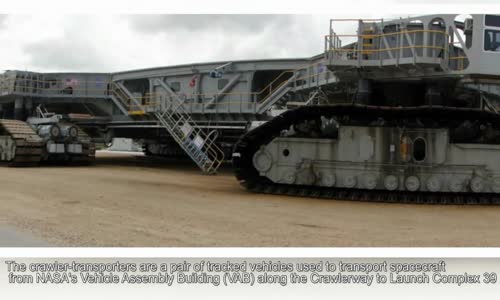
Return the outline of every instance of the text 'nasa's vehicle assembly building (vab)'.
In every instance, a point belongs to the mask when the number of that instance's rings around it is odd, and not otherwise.
[[[401,201],[431,203],[496,203],[500,201],[500,116],[497,111],[500,93],[500,15],[452,15],[444,14],[386,20],[331,20],[329,32],[324,41],[325,53],[310,58],[298,59],[257,60],[193,64],[106,74],[82,73],[42,73],[7,71],[1,77],[0,96],[2,123],[0,159],[16,164],[31,163],[43,160],[91,160],[95,152],[94,143],[109,143],[115,137],[131,138],[142,141],[146,155],[188,155],[205,173],[214,173],[224,160],[232,157],[237,179],[249,190],[259,192],[382,201]],[[353,22],[357,27],[355,34],[345,35],[334,32],[338,22]]]

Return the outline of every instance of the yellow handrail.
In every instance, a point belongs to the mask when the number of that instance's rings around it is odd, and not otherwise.
[[[360,19],[344,18],[334,18],[329,20],[331,21],[329,22],[336,21],[334,22],[341,21],[367,21],[371,22],[380,21],[383,19]]]
[[[419,45],[416,45],[412,46],[405,46],[389,48],[375,49],[351,49],[347,48],[335,49],[331,49],[330,52],[377,52],[390,51],[406,49],[412,49],[417,48],[415,49],[428,48],[432,49],[445,50],[446,52],[446,47],[434,46]]]
[[[101,84],[106,85],[106,88],[90,88],[80,87],[85,83],[90,82],[95,83],[95,80],[83,81],[79,81],[79,86],[49,87],[48,88],[42,87],[34,87],[30,85],[20,85],[18,81],[30,82],[53,83],[53,80],[41,80],[21,78],[4,78],[0,80],[0,85],[5,82],[16,83],[16,89],[21,89],[45,91],[58,91],[62,92],[69,87],[73,92],[84,91],[101,91],[107,94],[107,84],[114,85],[114,81],[108,81],[100,82]],[[243,95],[254,96],[261,95],[269,89],[273,90],[272,86],[275,82],[286,74],[293,73],[299,70],[303,70],[316,65],[322,64],[324,61],[319,61],[314,63],[305,65],[294,70],[288,70],[284,71],[263,88],[260,91],[252,92],[224,93],[190,93],[189,95],[193,97],[200,96],[211,97],[219,95]],[[326,72],[320,72],[309,76],[298,78],[295,80],[310,78]],[[142,96],[141,99],[155,97],[157,95],[149,93],[149,96]],[[0,86],[0,90],[4,89],[6,90],[10,88],[10,86],[6,86],[4,88]],[[283,83],[282,83],[273,89],[275,90],[280,87]],[[61,80],[57,82],[59,85],[65,81]],[[159,96],[164,94],[158,93]]]
[[[438,30],[402,30],[404,31],[399,31],[386,33],[374,34],[341,34],[329,35],[325,35],[325,37],[334,37],[332,36],[341,37],[354,37],[371,38],[384,36],[399,35],[406,34],[423,32],[432,33],[442,34],[448,36],[450,35],[447,32]]]

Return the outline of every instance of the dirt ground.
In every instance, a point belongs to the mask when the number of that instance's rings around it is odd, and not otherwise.
[[[14,168],[0,167],[0,223],[41,239],[54,246],[386,246],[500,246],[500,207],[462,206],[434,206],[399,204],[380,204],[253,194],[243,190],[233,176],[229,165],[216,176],[204,176],[191,163],[158,160],[127,154],[99,153],[96,165],[81,167],[60,167]]]

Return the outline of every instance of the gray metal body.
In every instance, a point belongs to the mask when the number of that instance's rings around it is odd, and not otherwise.
[[[266,118],[269,109],[274,103],[262,100],[277,100],[268,98],[281,84],[291,77],[294,70],[302,69],[301,80],[294,83],[298,89],[313,88],[323,83],[317,81],[324,79],[326,74],[322,55],[307,59],[283,59],[204,63],[112,73],[37,73],[22,71],[6,71],[0,79],[0,102],[4,108],[15,103],[16,99],[22,99],[22,108],[26,109],[26,99],[32,101],[28,108],[35,107],[39,104],[44,104],[50,111],[50,106],[67,105],[65,113],[87,113],[97,117],[107,117],[110,122],[136,121],[136,116],[130,113],[141,108],[132,101],[128,103],[121,103],[112,99],[109,89],[110,84],[118,84],[130,98],[134,99],[148,112],[154,111],[156,104],[175,96],[183,100],[186,109],[196,120],[229,121],[245,122],[249,120]],[[214,69],[220,72],[214,75]],[[76,107],[78,104],[87,108]]]
[[[457,193],[500,193],[500,148],[498,127],[490,134],[481,120],[461,120],[458,126],[470,128],[469,122],[482,124],[470,137],[462,136],[463,142],[451,142],[449,130],[450,123],[443,122],[442,128],[433,124],[434,128],[418,127],[418,117],[413,128],[405,128],[405,120],[401,119],[401,127],[388,127],[370,123],[351,125],[338,125],[336,138],[315,137],[316,131],[303,129],[302,135],[297,136],[294,131],[299,123],[261,147],[252,157],[253,166],[259,174],[277,184],[391,191]],[[457,15],[432,15],[387,21],[357,20],[357,33],[351,36],[339,35],[334,32],[335,19],[330,24],[330,34],[325,41],[325,59],[329,68],[341,83],[351,86],[353,91],[348,101],[341,97],[337,102],[352,102],[365,105],[402,106],[430,106],[435,105],[487,110],[497,113],[500,96],[500,16],[486,15],[473,15],[461,21],[456,20]],[[341,38],[350,38],[355,41],[343,46]]]
[[[28,118],[27,122],[44,142],[45,146],[42,156],[42,160],[47,161],[68,161],[81,158],[84,159],[92,160],[95,154],[95,146],[90,137],[77,126],[63,119],[63,116],[44,112],[41,106],[37,107],[38,116]]]
[[[446,192],[456,193],[473,191],[479,193],[500,192],[500,145],[474,144],[450,144],[448,129],[410,129],[386,127],[341,126],[337,139],[317,139],[294,137],[278,137],[254,154],[254,165],[261,175],[277,183],[286,184],[313,185],[324,187],[409,191]],[[418,142],[422,147],[421,152],[415,151]]]
[[[96,142],[110,143],[114,137],[132,138],[143,142],[149,154],[179,153],[179,149],[189,154],[189,149],[185,149],[181,140],[188,139],[186,148],[197,138],[198,146],[212,144],[211,138],[217,137],[217,144],[229,151],[239,136],[246,131],[251,121],[271,119],[270,111],[281,101],[280,106],[290,99],[300,103],[307,101],[310,91],[327,81],[335,81],[323,64],[323,55],[307,59],[289,59],[202,63],[113,73],[37,73],[21,71],[5,71],[0,81],[0,101],[4,118],[24,119],[33,115],[35,107],[41,104],[49,110],[67,116],[86,130]],[[176,134],[176,128],[180,128],[186,122],[198,133],[186,137]],[[195,148],[191,156],[197,156]],[[300,74],[293,71],[300,70]],[[169,124],[172,119],[177,120]]]
[[[359,20],[357,24],[357,33],[350,37],[356,41],[349,45],[342,45],[342,39],[349,38],[345,35],[339,35],[335,33],[336,20],[332,20],[330,24],[330,32],[325,41],[325,54],[329,67],[336,70],[344,69],[339,75],[348,76],[350,72],[345,69],[350,67],[354,67],[362,72],[364,78],[380,80],[391,78],[406,79],[427,77],[474,75],[489,75],[500,76],[500,29],[497,15],[476,15],[464,16],[466,20],[458,20],[459,15],[453,14],[443,14],[439,15],[430,15],[392,20],[367,21]]]
[[[353,43],[342,45],[342,36],[336,34],[333,21],[325,43],[325,54],[309,58],[212,62],[111,73],[39,73],[20,71],[5,71],[0,81],[0,104],[3,117],[23,120],[34,114],[34,107],[40,104],[57,113],[68,115],[69,119],[85,129],[94,141],[109,143],[116,137],[131,138],[142,141],[150,154],[186,153],[206,172],[213,173],[240,136],[252,127],[252,123],[269,120],[273,117],[272,110],[322,103],[355,102],[380,105],[403,105],[442,104],[454,97],[444,92],[458,87],[480,92],[480,106],[492,110],[496,109],[500,92],[500,29],[496,16],[476,15],[457,22],[456,15],[432,15],[386,21],[358,21]],[[392,103],[373,103],[392,90],[396,91],[386,99]],[[463,101],[472,107],[475,98],[471,96]]]

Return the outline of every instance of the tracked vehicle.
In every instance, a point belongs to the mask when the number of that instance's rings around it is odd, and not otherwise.
[[[37,106],[37,117],[31,117],[26,121],[0,119],[0,161],[6,162],[11,166],[30,166],[35,165],[41,162],[72,163],[89,163],[93,161],[95,157],[95,146],[88,135],[76,125],[71,123],[64,119],[62,115],[47,112],[42,106]]]
[[[355,35],[338,35],[334,30],[337,20],[330,21],[330,32],[325,41],[325,61],[338,80],[324,105],[306,106],[288,111],[244,135],[235,146],[233,161],[237,179],[249,190],[257,192],[358,200],[425,203],[500,203],[500,116],[497,111],[500,94],[500,15],[432,15],[391,21],[377,20],[357,20],[358,30]],[[342,39],[351,39],[351,43],[343,46]]]
[[[27,121],[32,125],[42,126],[43,141],[51,143],[50,150],[55,147],[56,153],[44,153],[44,159],[60,159],[68,156],[56,151],[62,150],[62,141],[51,142],[49,128],[55,123],[38,122],[35,117],[35,107],[42,105],[49,111],[65,117],[65,121],[77,126],[97,144],[110,145],[114,138],[128,138],[142,144],[144,153],[149,156],[172,157],[185,157],[191,159],[205,174],[215,174],[223,161],[230,159],[234,143],[255,123],[264,122],[272,118],[275,108],[284,109],[287,102],[303,103],[316,101],[318,93],[314,91],[316,87],[335,80],[324,66],[323,55],[318,55],[310,58],[275,59],[208,62],[132,70],[114,73],[44,73],[15,70],[8,70],[0,74],[0,118]],[[87,116],[78,118],[74,116]]]
[[[95,146],[90,137],[80,128],[76,124],[69,122],[64,116],[57,114],[47,112],[41,105],[36,108],[37,112],[37,116],[28,118],[27,122],[37,133],[42,139],[44,143],[44,148],[42,152],[42,161],[52,162],[89,163],[95,159]]]
[[[27,166],[39,163],[42,157],[43,147],[43,141],[31,127],[26,122],[15,120],[0,120],[0,161],[7,162],[12,166]]]

